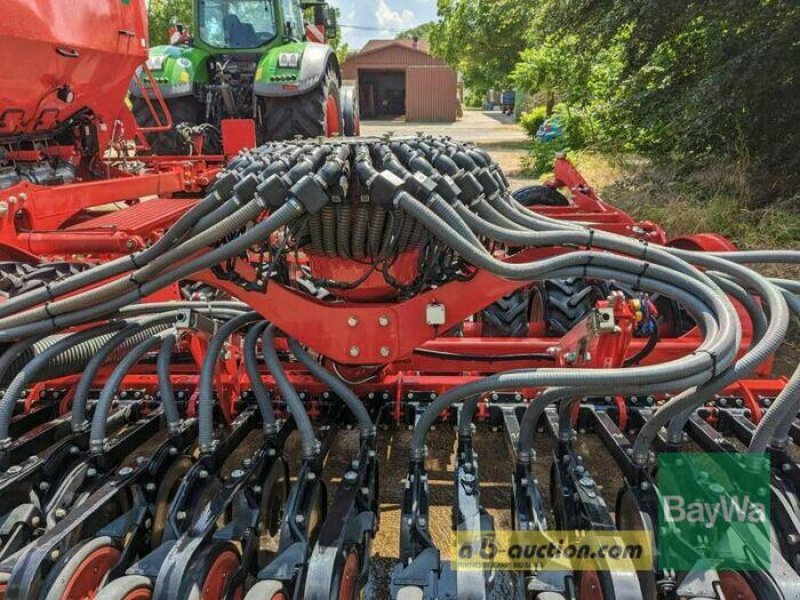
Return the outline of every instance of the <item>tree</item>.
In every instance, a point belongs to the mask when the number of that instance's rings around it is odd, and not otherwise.
[[[481,94],[492,88],[501,88],[508,85],[520,53],[526,46],[526,36],[531,19],[534,13],[534,3],[515,0],[438,0],[438,20],[431,28],[430,39],[434,53],[463,74],[465,86]]]
[[[168,31],[173,19],[188,26],[192,24],[192,0],[150,0],[148,11],[150,45],[153,46],[168,43]]]
[[[412,39],[416,37],[421,40],[429,40],[431,31],[434,24],[432,21],[428,23],[425,23],[407,30],[401,32],[397,34],[396,39]]]

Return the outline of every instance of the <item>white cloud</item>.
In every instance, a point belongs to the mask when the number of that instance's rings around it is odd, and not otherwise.
[[[415,21],[415,13],[407,8],[400,11],[394,11],[386,4],[385,0],[379,0],[376,12],[376,16],[378,24],[381,28],[388,29],[407,28]]]

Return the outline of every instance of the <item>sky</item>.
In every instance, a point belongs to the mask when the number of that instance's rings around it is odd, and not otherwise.
[[[338,6],[341,10],[340,23],[344,41],[353,49],[360,49],[369,39],[384,38],[394,38],[398,32],[436,19],[436,0],[328,0],[331,5]]]

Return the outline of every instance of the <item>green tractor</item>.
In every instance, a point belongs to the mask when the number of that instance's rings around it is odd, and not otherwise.
[[[147,133],[148,143],[156,154],[186,154],[195,151],[200,136],[203,153],[214,154],[221,152],[221,123],[227,119],[253,119],[258,142],[304,137],[358,135],[358,109],[352,88],[343,89],[337,57],[330,45],[320,42],[337,36],[336,13],[322,1],[280,0],[193,0],[192,36],[184,25],[174,23],[170,45],[151,47],[147,64],[152,77],[139,76],[131,84],[130,94],[137,123],[143,128],[156,128],[167,121],[152,87],[157,86],[172,117],[172,130]],[[306,22],[306,15],[313,15],[313,22]]]

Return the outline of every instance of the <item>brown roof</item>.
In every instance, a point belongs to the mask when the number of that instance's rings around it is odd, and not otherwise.
[[[414,44],[413,40],[403,39],[386,40],[382,39],[375,39],[367,42],[367,44],[358,52],[355,54],[361,54],[370,53],[387,48],[391,46],[396,46],[419,51],[420,52],[426,54],[430,54],[430,48],[429,43],[425,40],[419,40],[417,44],[417,48],[414,48]]]

